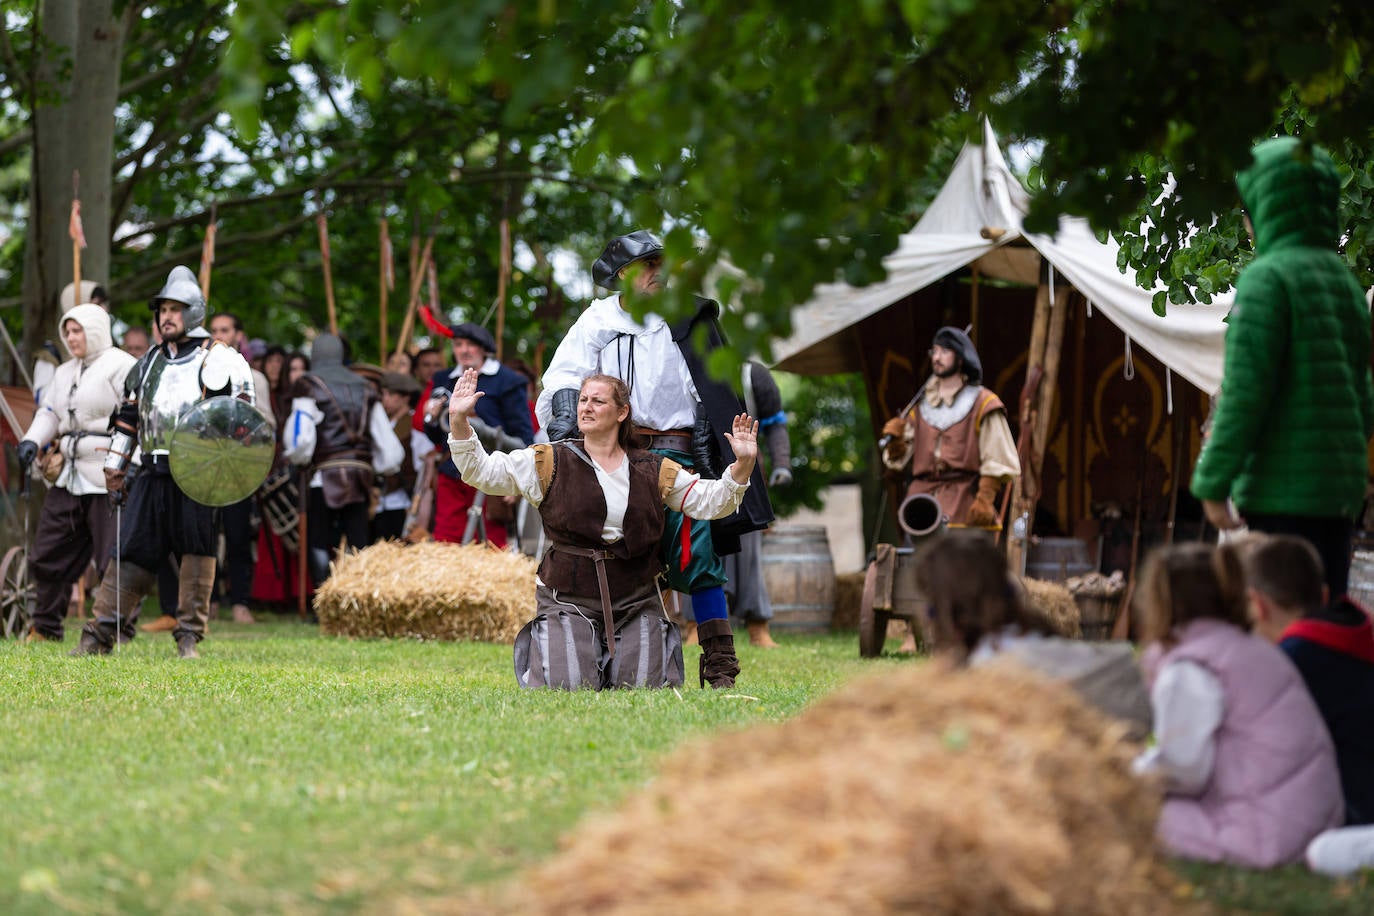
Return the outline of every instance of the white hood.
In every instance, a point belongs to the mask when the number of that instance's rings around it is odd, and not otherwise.
[[[84,329],[86,340],[86,354],[82,363],[89,365],[113,345],[113,340],[109,313],[100,305],[86,303],[74,307],[64,314],[58,324],[59,333],[68,320],[74,320]],[[65,337],[62,344],[66,348]]]

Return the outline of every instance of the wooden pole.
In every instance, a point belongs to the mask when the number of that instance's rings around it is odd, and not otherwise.
[[[328,323],[331,334],[338,335],[338,327],[334,294],[332,280],[332,268],[327,225],[327,217],[322,210],[316,216],[324,278]]]
[[[400,352],[407,346],[413,327],[415,317],[418,309],[420,288],[425,274],[425,269],[419,265],[427,264],[431,257],[435,233],[431,232],[424,245],[423,250],[419,255],[416,262],[416,269],[412,271],[411,277],[407,312],[398,338],[395,352]]]
[[[1058,379],[1067,312],[1067,296],[1070,288],[1065,284],[1055,291],[1050,317],[1049,331],[1045,346],[1044,367],[1045,376],[1039,394],[1038,414],[1036,420],[1034,444],[1039,466],[1043,466],[1043,458],[1055,403],[1058,396]]]
[[[387,221],[384,217],[378,221],[380,225],[379,234],[380,264],[379,269],[379,335],[380,343],[379,352],[380,356],[379,360],[385,367],[388,350],[388,325],[389,291],[394,283],[394,270],[391,243]]]
[[[980,270],[976,261],[972,266],[972,273],[970,307],[970,338],[976,349],[978,344],[978,336],[980,312],[979,296],[980,278]]]
[[[1039,401],[1038,397],[1023,398],[1019,414],[1019,438],[1031,442],[1029,452],[1022,452],[1023,466],[1013,485],[1011,509],[1011,525],[1016,526],[1018,519],[1025,518],[1025,538],[1008,537],[1007,544],[1008,565],[1011,571],[1019,575],[1024,570],[1031,532],[1034,502],[1038,495],[1038,468],[1025,458],[1035,456],[1034,437]],[[1043,386],[1044,351],[1050,322],[1050,304],[1047,263],[1042,257],[1040,265],[1040,281],[1036,292],[1030,342],[1027,353],[1027,381],[1031,380],[1040,374],[1039,386]],[[1033,481],[1029,488],[1026,482],[1028,478]]]
[[[310,472],[308,468],[302,468],[298,475],[297,535],[298,587],[298,616],[303,620],[308,618],[308,573],[307,569],[308,547],[308,522],[307,515]],[[287,371],[284,366],[282,372]]]
[[[498,284],[498,297],[495,339],[496,345],[496,358],[499,362],[502,359],[506,302],[508,285],[512,268],[511,241],[509,219],[504,217],[500,221],[500,257]]]

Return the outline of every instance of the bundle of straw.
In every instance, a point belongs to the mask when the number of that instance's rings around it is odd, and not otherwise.
[[[1023,583],[1026,594],[1026,606],[1031,616],[1039,620],[1054,634],[1066,638],[1079,638],[1081,634],[1080,608],[1069,588],[1059,583],[1024,578]]]
[[[1069,688],[1017,667],[955,671],[933,663],[859,681],[791,721],[721,736],[674,751],[657,779],[616,811],[580,825],[556,857],[519,878],[489,909],[523,913],[839,913],[1160,914],[1187,909],[1171,872],[1154,848],[1159,791],[1132,778],[1128,766],[1135,747],[1123,739],[1124,729],[1091,710]]]
[[[484,545],[461,545],[433,542],[405,546],[395,541],[385,541],[341,558],[331,575],[314,596],[322,633],[352,637],[381,637],[510,642],[534,612],[535,563],[527,556],[496,550]]]

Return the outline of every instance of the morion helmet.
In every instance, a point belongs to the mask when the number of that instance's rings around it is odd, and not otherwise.
[[[184,266],[177,266],[171,270],[163,287],[150,301],[150,309],[156,313],[160,300],[171,300],[184,304],[183,319],[187,332],[202,328],[206,318],[206,302],[196,278],[190,269]]]

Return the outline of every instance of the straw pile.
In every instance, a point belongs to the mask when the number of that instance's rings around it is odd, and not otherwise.
[[[844,913],[1155,914],[1181,911],[1182,894],[1153,844],[1160,797],[1128,773],[1134,747],[1122,739],[1124,729],[1091,710],[1069,688],[1015,666],[953,671],[932,663],[857,682],[791,721],[720,736],[673,751],[657,780],[613,813],[588,820],[564,841],[564,851],[505,887],[499,900],[451,902],[450,912],[589,913]]]
[[[535,563],[528,557],[482,546],[428,542],[407,546],[395,541],[384,541],[339,559],[330,577],[315,594],[315,608],[324,634],[352,637],[396,637],[445,640],[512,642],[522,625],[534,615]]]
[[[1081,634],[1079,606],[1070,590],[1062,584],[1032,579],[1022,579],[1026,594],[1026,609],[1054,634],[1066,638],[1079,638]]]

